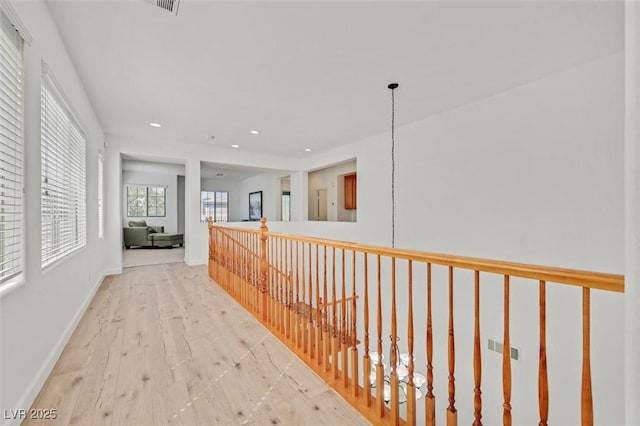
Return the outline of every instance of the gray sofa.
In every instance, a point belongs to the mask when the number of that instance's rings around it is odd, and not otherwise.
[[[178,234],[164,233],[164,227],[160,226],[156,227],[152,226],[148,226],[144,220],[133,220],[128,223],[129,227],[123,228],[124,237],[123,241],[126,248],[137,247],[172,247],[177,245],[182,247],[184,244],[183,234]]]

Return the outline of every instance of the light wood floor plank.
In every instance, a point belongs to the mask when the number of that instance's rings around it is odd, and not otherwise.
[[[120,276],[106,277],[32,408],[56,408],[59,416],[55,421],[26,421],[22,424],[72,425],[225,425],[264,424],[355,425],[368,423],[227,294],[208,278],[206,267],[189,267],[181,263],[126,268]]]

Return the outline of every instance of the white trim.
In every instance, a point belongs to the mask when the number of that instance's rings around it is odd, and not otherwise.
[[[76,313],[46,360],[19,400],[14,408],[26,408],[31,407],[53,369],[73,333],[107,274],[105,272],[99,278],[89,293]],[[3,426],[16,425],[20,423],[21,419],[11,419],[8,423],[4,423]],[[12,407],[3,407],[7,409]]]
[[[4,283],[0,284],[0,299],[1,299],[11,292],[19,288],[26,283],[24,271],[12,279]],[[24,264],[24,255],[23,257],[23,266]]]
[[[208,259],[198,259],[192,260],[185,257],[184,261],[187,265],[188,266],[193,267],[191,266],[207,265],[208,263]]]
[[[104,271],[104,275],[105,277],[111,275],[118,275],[122,274],[122,268],[114,268],[112,269],[108,269]]]
[[[16,29],[24,41],[27,45],[31,46],[33,39],[26,27],[16,12],[11,4],[6,0],[0,0],[0,9],[7,17],[11,23]]]
[[[53,94],[54,94],[67,110],[70,116],[71,120],[75,121],[75,124],[86,140],[85,142],[89,139],[84,126],[72,106],[72,104],[66,95],[63,89],[48,63],[41,59],[41,69],[43,82],[46,81],[49,83],[49,88]]]

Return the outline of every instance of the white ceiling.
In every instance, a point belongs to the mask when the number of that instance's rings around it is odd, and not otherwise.
[[[156,174],[185,175],[185,166],[181,164],[176,164],[153,161],[148,161],[130,158],[123,158],[122,163],[122,170],[128,172],[149,173]]]
[[[289,175],[289,172],[285,171],[279,171],[271,169],[237,166],[211,162],[203,162],[201,164],[201,176],[205,178],[226,180],[241,181],[251,177],[266,173],[281,177]],[[218,176],[218,174],[222,174],[222,176]]]
[[[307,156],[303,148],[310,147],[316,152],[386,131],[390,125],[390,95],[386,85],[394,81],[401,83],[397,95],[397,124],[406,124],[621,50],[623,46],[623,2],[481,2],[305,2],[230,2],[181,0],[178,17],[155,7],[144,0],[112,1],[49,1],[49,7],[106,132],[112,134],[185,146],[207,144],[226,148],[237,143],[243,152],[261,152],[294,157]],[[149,127],[151,120],[163,124],[159,129]],[[260,136],[249,135],[250,129],[260,129]]]

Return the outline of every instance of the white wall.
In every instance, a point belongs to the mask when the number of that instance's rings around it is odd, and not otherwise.
[[[357,168],[356,160],[351,160],[340,164],[334,165],[309,172],[308,178],[309,206],[309,211],[314,210],[316,201],[315,194],[316,190],[327,189],[327,221],[355,221],[355,210],[351,211],[344,210],[344,179],[343,175],[356,172]]]
[[[640,398],[640,317],[640,173],[640,132],[638,119],[640,112],[640,55],[637,50],[640,46],[640,8],[637,2],[629,1],[625,3],[625,257],[625,344],[625,411],[625,424],[630,425],[640,424],[640,406],[637,402]]]
[[[396,247],[616,273],[624,273],[623,188],[623,55],[618,53],[398,129],[396,135]],[[384,134],[319,155],[302,164],[308,170],[357,156],[358,164],[358,223],[305,222],[300,224],[278,224],[279,232],[292,232],[389,246],[391,217],[390,198],[390,134]],[[580,289],[554,286],[548,289],[550,417],[557,424],[576,424],[579,420],[581,343],[580,336],[581,306]],[[611,332],[623,326],[623,295],[594,291],[592,295],[592,367],[596,424],[624,425],[623,368],[624,343],[622,333]],[[513,364],[513,424],[537,423],[537,284],[514,280],[511,292],[511,345],[520,349],[521,359]],[[470,274],[456,273],[456,302],[457,404],[460,423],[471,423],[473,382],[470,370],[473,343],[471,282]],[[434,290],[436,327],[436,398],[446,402],[446,311],[445,270],[434,273],[437,284]],[[483,350],[483,420],[488,424],[500,424],[502,398],[500,356]],[[484,276],[481,302],[483,348],[487,338],[502,339],[502,287],[499,279]],[[424,300],[424,290],[417,285],[416,300]],[[424,307],[420,304],[415,316],[424,315]],[[424,347],[424,342],[416,338],[416,348]],[[395,110],[402,114],[402,103]]]
[[[623,188],[623,55],[616,54],[400,129],[397,134],[396,233],[398,246],[440,252],[617,273],[624,273]],[[576,424],[579,411],[580,355],[579,322],[581,318],[580,290],[551,287],[549,291],[550,346],[549,357],[551,395],[550,418],[558,424]],[[611,333],[622,325],[623,295],[593,292],[592,353],[596,424],[622,425],[624,406],[621,392],[624,375],[622,333]],[[537,316],[537,285],[514,285],[512,293],[512,345],[521,348],[522,360],[514,364],[514,424],[534,423],[537,413],[536,401],[537,359]],[[482,299],[484,307],[483,326],[484,337],[502,337],[501,287],[488,285]],[[485,353],[485,373],[487,389],[499,389],[500,361],[496,354]],[[471,355],[472,329],[460,327],[458,352]],[[471,312],[471,298],[457,307],[459,325],[464,323],[465,312]],[[483,395],[487,407],[500,405],[500,392]],[[500,412],[486,411],[484,418],[487,424],[499,424]],[[471,380],[457,380],[462,389],[472,390]],[[461,423],[472,422],[468,416],[460,416]],[[443,363],[447,355],[442,352],[439,358]]]
[[[105,269],[104,259],[105,249],[104,240],[97,239],[97,163],[98,149],[103,147],[104,134],[45,4],[40,1],[12,2],[13,6],[33,37],[33,44],[25,47],[25,222],[26,243],[24,284],[1,296],[0,303],[0,409],[29,408],[47,377],[75,326],[102,279]],[[47,62],[70,102],[88,136],[87,152],[87,246],[44,271],[40,266],[40,104],[41,60]],[[113,181],[105,178],[107,189],[111,188]],[[107,208],[112,203],[107,199]],[[5,419],[1,424],[10,424]]]
[[[281,184],[280,180],[283,175],[264,173],[259,175],[248,178],[244,180],[240,183],[240,197],[244,199],[244,213],[241,219],[249,219],[249,214],[248,207],[249,193],[257,191],[262,191],[262,215],[269,221],[279,221],[281,216]]]
[[[123,171],[122,176],[122,219],[125,227],[128,226],[128,221],[133,220],[145,220],[148,226],[164,226],[165,233],[177,233],[178,224],[178,203],[177,174],[164,172],[160,167],[156,172]],[[162,217],[127,217],[127,185],[138,185],[157,186],[166,187],[165,203],[166,201],[165,210],[166,216]]]
[[[240,189],[240,182],[233,181],[225,179],[205,178],[201,178],[201,190],[214,191],[227,191],[229,194],[229,221],[232,222],[240,221],[247,216],[248,208],[245,208],[248,201],[248,197],[244,197]]]

